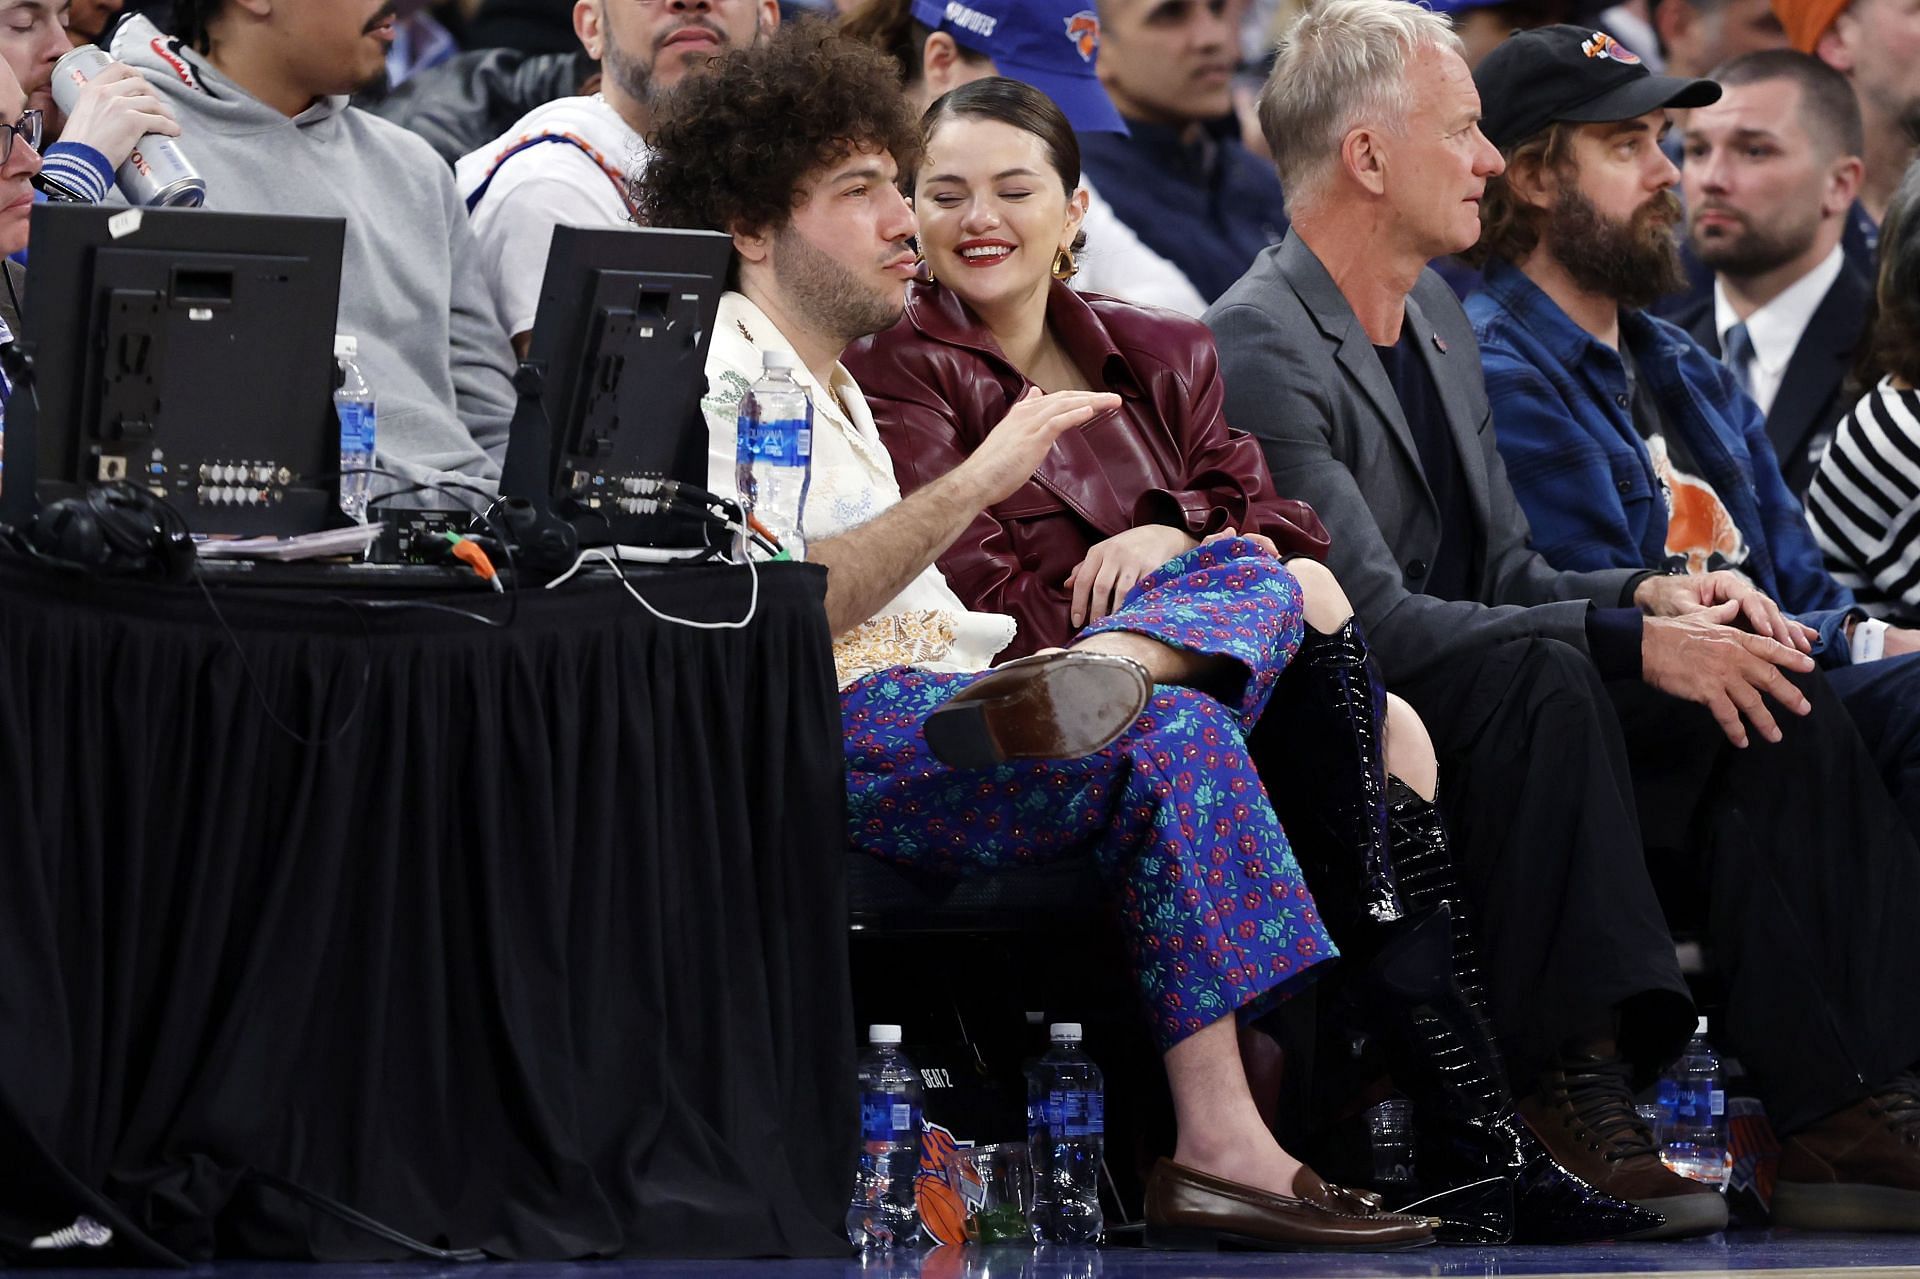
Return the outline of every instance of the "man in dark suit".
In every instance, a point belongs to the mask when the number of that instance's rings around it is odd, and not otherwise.
[[[1394,0],[1321,0],[1283,39],[1260,109],[1292,202],[1293,231],[1210,308],[1232,424],[1261,438],[1279,493],[1311,501],[1333,537],[1330,559],[1392,684],[1420,711],[1435,739],[1468,894],[1483,920],[1493,1006],[1528,1122],[1566,1167],[1610,1193],[1664,1213],[1668,1235],[1708,1232],[1725,1223],[1725,1202],[1665,1170],[1633,1105],[1632,1082],[1675,1054],[1692,1015],[1660,904],[1670,888],[1711,902],[1709,934],[1738,1001],[1729,1034],[1749,1068],[1769,1078],[1768,1107],[1795,1125],[1844,1117],[1811,1138],[1856,1182],[1842,1149],[1900,1137],[1877,1117],[1906,1111],[1865,1081],[1902,1080],[1920,1054],[1920,859],[1883,789],[1857,804],[1789,803],[1874,767],[1848,716],[1775,606],[1735,573],[1679,577],[1626,570],[1556,571],[1538,556],[1495,444],[1477,347],[1459,303],[1424,263],[1478,239],[1480,196],[1503,162],[1476,127],[1481,105],[1451,32],[1426,10]],[[1683,99],[1602,33],[1590,32],[1585,55],[1606,79],[1597,97],[1653,98],[1646,110]],[[1889,859],[1896,890],[1862,873],[1862,854],[1902,842],[1909,856]],[[1682,840],[1643,852],[1647,823],[1676,824],[1666,809],[1691,815]],[[1884,1187],[1846,1184],[1814,1197],[1857,1208]]]
[[[1862,173],[1859,107],[1844,77],[1808,54],[1773,49],[1737,58],[1715,73],[1725,92],[1718,103],[1692,111],[1684,129],[1684,184],[1690,248],[1715,274],[1713,289],[1670,317],[1733,371],[1765,415],[1768,435],[1790,489],[1802,499],[1845,407],[1841,391],[1864,330],[1871,283],[1846,260],[1840,244]]]

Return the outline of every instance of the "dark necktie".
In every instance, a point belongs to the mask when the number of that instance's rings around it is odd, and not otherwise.
[[[1742,322],[1731,327],[1725,335],[1723,361],[1728,366],[1740,388],[1751,397],[1752,391],[1750,368],[1756,352],[1746,324]]]

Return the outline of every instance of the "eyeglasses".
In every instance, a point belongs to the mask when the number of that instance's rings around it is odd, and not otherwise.
[[[22,112],[18,120],[11,124],[0,123],[0,166],[4,166],[11,158],[16,137],[37,154],[42,140],[45,113],[37,109],[30,109]]]

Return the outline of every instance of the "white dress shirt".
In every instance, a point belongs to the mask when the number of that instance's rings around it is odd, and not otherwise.
[[[1844,268],[1844,254],[1837,244],[1822,262],[1765,305],[1752,313],[1745,322],[1755,353],[1747,372],[1750,392],[1764,414],[1769,413],[1795,350],[1813,315]],[[1723,354],[1727,349],[1727,333],[1740,321],[1729,301],[1723,283],[1716,277],[1714,288],[1714,323]]]

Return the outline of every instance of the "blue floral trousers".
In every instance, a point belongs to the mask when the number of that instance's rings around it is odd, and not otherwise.
[[[1313,966],[1337,954],[1245,746],[1245,736],[1264,709],[1277,677],[1301,642],[1301,587],[1280,562],[1237,538],[1196,548],[1142,579],[1118,610],[1080,633],[1132,632],[1189,652],[1230,659],[1234,688],[1218,697],[1188,687],[1158,686],[1137,722],[1109,748],[1079,760],[1014,762],[988,770],[952,769],[929,754],[921,727],[926,714],[983,676],[897,667],[868,676],[842,692],[852,844],[875,857],[935,873],[964,876],[1092,854],[1117,894],[1131,963],[1162,1050],[1227,1015],[1258,1016]]]

